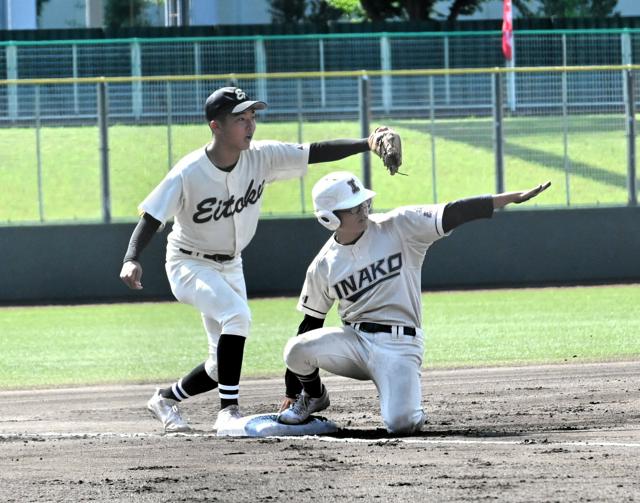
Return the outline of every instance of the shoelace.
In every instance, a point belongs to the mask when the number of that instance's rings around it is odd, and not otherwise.
[[[303,413],[308,407],[309,402],[310,398],[309,396],[302,394],[301,394],[298,399],[293,405],[292,407],[294,413],[299,414]]]

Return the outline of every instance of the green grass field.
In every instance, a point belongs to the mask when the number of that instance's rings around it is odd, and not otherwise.
[[[540,363],[584,362],[640,358],[640,318],[637,314],[640,303],[639,285],[617,286],[424,293],[425,368],[472,366],[513,365]],[[122,382],[167,382],[179,377],[206,358],[206,340],[199,315],[193,308],[173,302],[75,306],[13,307],[0,309],[0,331],[2,343],[0,354],[0,389]],[[295,334],[301,315],[295,309],[296,299],[292,298],[252,299],[253,327],[245,352],[243,378],[281,375],[283,371],[282,350],[287,339]],[[332,310],[326,324],[337,324],[336,312]]]
[[[505,145],[506,185],[508,190],[522,189],[550,179],[554,187],[535,201],[538,206],[566,206],[568,193],[571,206],[626,204],[626,148],[625,127],[622,116],[573,116],[569,124],[568,165],[564,164],[563,126],[558,117],[505,118]],[[407,204],[434,202],[434,186],[438,203],[474,194],[495,192],[492,118],[437,120],[434,131],[436,170],[432,168],[432,145],[431,124],[424,120],[383,121],[398,130],[403,139],[404,157],[403,171],[411,176],[388,177],[378,159],[373,160],[373,189],[380,191],[376,203],[379,210]],[[102,217],[97,127],[46,127],[41,130],[43,209],[45,222],[98,220]],[[115,125],[110,128],[110,182],[113,218],[117,220],[135,220],[137,205],[162,178],[169,168],[167,130],[166,126],[131,126]],[[27,223],[39,220],[35,129],[29,128],[2,128],[0,132],[0,196],[0,223]],[[312,166],[304,180],[302,198],[300,180],[273,183],[265,192],[263,214],[276,216],[299,214],[310,209],[311,186],[328,171],[340,169],[361,173],[361,155],[334,163]],[[173,125],[172,130],[173,162],[210,140],[206,125],[194,125]],[[354,122],[304,122],[303,141],[308,142],[332,138],[359,137],[359,125]],[[255,138],[296,142],[298,138],[298,123],[260,123]]]

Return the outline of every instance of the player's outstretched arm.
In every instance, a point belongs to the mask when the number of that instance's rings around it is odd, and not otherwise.
[[[493,198],[493,203],[494,209],[502,208],[511,203],[519,204],[527,201],[537,196],[551,186],[551,181],[546,181],[548,182],[539,185],[531,189],[522,191],[507,192],[494,195]]]
[[[391,128],[384,126],[380,126],[366,138],[358,139],[339,139],[320,141],[311,143],[309,147],[309,155],[308,164],[315,164],[336,161],[357,154],[372,151],[379,157],[392,175],[397,173],[402,161],[402,150],[400,136]]]
[[[308,163],[313,164],[337,161],[355,154],[364,153],[369,149],[367,139],[340,139],[321,141],[311,143],[309,147],[309,156]]]
[[[547,182],[529,190],[521,191],[507,192],[493,195],[477,196],[458,200],[448,203],[443,210],[442,225],[445,233],[448,233],[457,227],[467,222],[484,218],[491,218],[495,209],[502,208],[508,204],[513,203],[519,204],[535,197],[548,188],[552,182]]]

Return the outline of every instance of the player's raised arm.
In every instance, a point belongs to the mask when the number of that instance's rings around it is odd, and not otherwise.
[[[467,222],[479,219],[492,217],[494,209],[498,209],[512,203],[519,204],[535,197],[548,188],[552,182],[546,182],[535,187],[529,190],[521,191],[508,192],[492,195],[478,196],[457,200],[449,203],[444,207],[442,222],[443,228],[446,233]]]

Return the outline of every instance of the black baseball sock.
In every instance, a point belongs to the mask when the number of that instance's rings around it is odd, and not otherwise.
[[[323,387],[319,374],[319,369],[316,369],[313,373],[305,376],[300,375],[296,374],[302,386],[305,391],[309,396],[314,398],[318,398],[322,395]]]
[[[209,376],[205,369],[205,363],[202,363],[191,371],[190,373],[179,380],[170,387],[166,388],[160,390],[160,395],[166,398],[181,401],[187,398],[215,389],[218,383]]]
[[[228,334],[221,334],[218,344],[217,352],[219,391],[221,410],[231,405],[238,404],[239,392],[239,386],[243,357],[245,338],[241,336]]]

